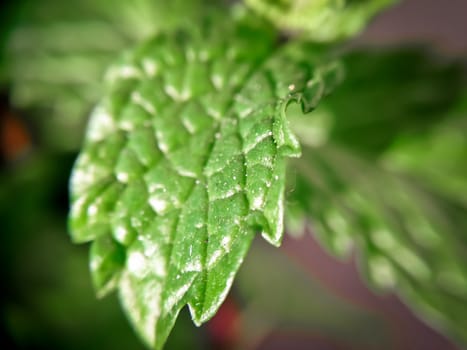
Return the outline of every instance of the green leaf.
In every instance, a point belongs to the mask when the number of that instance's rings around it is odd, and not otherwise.
[[[296,162],[297,175],[291,200],[291,215],[309,221],[313,231],[330,250],[340,255],[347,253],[353,245],[360,255],[360,264],[370,281],[375,285],[388,288],[396,288],[410,301],[409,305],[416,306],[432,321],[442,328],[446,328],[465,341],[467,340],[466,294],[467,282],[467,242],[465,234],[467,230],[467,205],[458,198],[447,197],[434,189],[421,184],[419,179],[388,170],[386,166],[378,166],[341,148],[329,145],[311,149],[304,146],[303,152],[304,162]]]
[[[103,94],[102,76],[109,63],[123,50],[129,48],[160,31],[175,28],[190,28],[213,7],[209,1],[200,0],[186,1],[161,1],[143,0],[110,2],[105,0],[81,0],[70,3],[57,0],[27,1],[17,24],[9,39],[6,70],[12,85],[12,102],[21,108],[36,108],[37,125],[41,132],[42,141],[47,145],[60,149],[76,149],[80,146],[89,111]]]
[[[321,42],[342,39],[353,36],[364,28],[368,21],[375,15],[390,5],[396,3],[397,0],[309,0],[302,1],[292,0],[245,0],[246,4],[259,13],[263,15],[277,25],[280,29],[303,32],[309,38]]]
[[[313,109],[321,97],[337,83],[340,77],[339,65],[331,61],[321,64],[318,58],[323,54],[319,49],[300,43],[278,46],[274,30],[260,23],[249,25],[241,17],[235,27],[222,17],[211,28],[207,26],[197,31],[160,35],[136,48],[107,72],[108,93],[92,114],[84,148],[76,163],[71,184],[73,201],[70,224],[75,242],[92,241],[91,266],[97,290],[103,294],[118,286],[123,306],[137,331],[147,343],[158,348],[162,347],[182,307],[188,304],[194,322],[199,325],[212,317],[226,296],[257,230],[270,244],[279,245],[283,234],[283,205],[286,158],[299,156],[300,148],[288,125],[285,114],[288,105],[295,101],[306,111]]]
[[[371,60],[371,56],[361,57],[361,70],[349,71],[348,80],[314,112],[311,119],[319,118],[307,131],[299,124],[290,124],[299,131],[300,140],[308,146],[303,146],[303,158],[290,164],[295,176],[290,183],[291,193],[288,204],[291,228],[302,230],[304,221],[309,223],[312,231],[329,250],[339,255],[347,254],[353,246],[360,258],[360,265],[373,285],[388,288],[396,288],[410,305],[427,317],[430,322],[452,334],[463,342],[467,342],[467,267],[467,191],[466,162],[467,142],[465,109],[461,101],[465,101],[465,92],[461,89],[458,70],[429,63],[415,65],[410,80],[411,88],[406,90],[406,74],[380,81],[377,75],[367,76],[366,70],[373,72],[376,62],[396,63],[383,66],[375,71],[387,71],[388,77],[393,69],[402,69],[395,54],[391,60]],[[412,66],[412,56],[402,55],[405,65]],[[373,79],[375,92],[371,93],[371,79]],[[383,102],[390,96],[389,102]]]
[[[462,101],[463,72],[460,64],[439,59],[425,50],[414,48],[402,48],[404,49],[363,50],[347,54],[343,59],[346,70],[346,79],[333,94],[322,103],[316,113],[327,121],[327,130],[322,131],[329,139],[370,157],[376,157],[386,150],[402,132],[407,134],[416,135],[427,132],[430,128],[449,117],[447,112],[453,109],[458,101]]]
[[[420,135],[414,135],[408,132],[399,136],[391,147],[383,154],[383,160],[397,170],[411,173],[423,179],[433,187],[440,189],[442,193],[458,200],[467,205],[467,160],[467,110],[456,117],[444,121],[427,132]],[[464,100],[467,101],[467,93],[464,91]]]

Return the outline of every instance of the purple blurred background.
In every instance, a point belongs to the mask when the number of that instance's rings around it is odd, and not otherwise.
[[[458,54],[467,53],[467,1],[463,0],[402,0],[399,4],[388,10],[375,19],[357,41],[369,45],[398,45],[402,43],[419,43],[421,42],[429,44],[436,50],[451,54]]]

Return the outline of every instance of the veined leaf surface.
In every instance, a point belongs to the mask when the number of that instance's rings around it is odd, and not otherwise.
[[[283,213],[286,158],[300,156],[300,147],[288,127],[285,112],[289,103],[298,102],[308,112],[339,81],[339,65],[335,62],[318,63],[319,51],[305,44],[279,45],[272,29],[261,24],[251,26],[238,19],[237,25],[211,29],[159,36],[141,45],[111,68],[107,74],[108,93],[92,114],[85,145],[77,161],[71,182],[73,203],[71,217],[72,237],[77,242],[92,241],[91,265],[94,281],[99,293],[104,294],[115,288],[119,289],[122,303],[132,323],[147,343],[158,348],[162,347],[182,307],[188,303],[194,322],[199,325],[212,317],[228,293],[235,274],[243,260],[255,233],[259,232],[272,244],[279,245],[283,234]]]

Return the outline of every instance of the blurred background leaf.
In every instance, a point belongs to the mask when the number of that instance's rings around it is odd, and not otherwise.
[[[315,145],[323,143],[329,139],[363,155],[373,158],[385,151],[401,133],[411,133],[415,135],[428,131],[430,127],[451,116],[450,112],[464,99],[463,95],[466,84],[466,75],[461,63],[437,56],[423,48],[406,47],[394,49],[371,49],[350,51],[343,56],[346,75],[343,83],[327,98],[318,107],[310,116],[301,117],[296,106],[292,106],[288,114],[292,123],[296,125],[296,131],[307,142]]]
[[[244,0],[247,5],[270,20],[278,27],[283,30],[296,31],[302,34],[309,39],[322,42],[339,40],[351,37],[363,29],[374,16],[387,7],[399,1],[397,0],[304,0],[300,1],[292,0]]]
[[[402,52],[398,54],[354,55],[350,55],[347,60],[349,67],[347,81],[310,116],[312,126],[303,127],[303,121],[291,116],[303,143],[308,145],[303,148],[303,161],[295,161],[290,168],[296,179],[291,182],[290,214],[308,222],[313,232],[327,248],[336,254],[345,256],[353,245],[360,256],[360,266],[374,286],[395,288],[431,322],[453,334],[463,342],[467,341],[467,194],[466,161],[467,143],[465,103],[465,75],[461,66],[432,60],[415,52]],[[291,227],[300,230],[299,222],[291,220]]]
[[[426,133],[414,135],[414,131],[401,134],[383,156],[383,161],[395,169],[413,174],[422,179],[431,186],[438,188],[446,195],[456,199],[467,206],[467,89],[463,89],[463,96],[449,113],[449,119],[432,128]]]
[[[15,6],[19,7],[15,27],[8,41],[6,59],[6,72],[11,83],[11,96],[13,105],[31,110],[30,115],[43,143],[52,148],[60,150],[75,150],[79,147],[90,110],[101,94],[101,78],[108,64],[135,43],[160,31],[186,27],[196,27],[195,23],[205,16],[207,8],[218,6],[222,2],[206,0],[182,1],[154,1],[150,0],[116,1],[109,6],[109,2],[104,0],[82,0],[69,3],[58,0],[24,0]]]

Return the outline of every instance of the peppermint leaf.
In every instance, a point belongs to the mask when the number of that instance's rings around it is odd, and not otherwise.
[[[75,242],[92,242],[91,265],[95,285],[101,296],[118,287],[123,306],[137,331],[148,344],[158,349],[162,347],[181,308],[188,304],[194,321],[198,326],[212,317],[226,296],[256,232],[275,245],[280,245],[283,233],[283,217],[286,158],[300,156],[300,148],[285,119],[286,107],[295,100],[307,112],[340,80],[339,65],[331,61],[321,64],[317,58],[322,55],[319,49],[303,44],[278,46],[274,30],[259,23],[252,26],[241,20],[233,26],[220,19],[211,29],[207,26],[195,31],[158,36],[138,47],[107,72],[108,93],[92,114],[85,145],[75,167],[71,183],[73,204],[70,223]]]
[[[462,72],[454,66],[446,66],[407,52],[402,54],[354,56],[350,59],[347,78],[340,88],[314,111],[312,119],[318,118],[308,130],[296,123],[299,118],[290,118],[304,145],[302,159],[291,164],[296,177],[290,182],[289,215],[292,231],[302,230],[304,221],[308,223],[312,231],[328,249],[338,255],[346,255],[354,246],[364,272],[373,285],[386,288],[395,288],[420,312],[433,324],[465,342],[467,338],[466,298],[467,280],[467,233],[466,160],[467,145],[465,95],[461,87]],[[369,109],[360,109],[363,104]]]
[[[375,15],[390,5],[396,3],[397,0],[309,0],[302,1],[290,0],[245,0],[246,4],[259,13],[263,15],[277,25],[281,29],[303,32],[308,38],[322,42],[343,39],[354,35],[363,29],[369,20]]]

